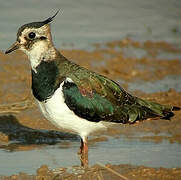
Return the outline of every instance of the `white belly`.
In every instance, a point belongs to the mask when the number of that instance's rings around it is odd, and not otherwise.
[[[71,131],[81,136],[82,137],[87,137],[90,133],[98,130],[104,128],[106,128],[101,122],[97,123],[86,120],[79,117],[75,115],[73,111],[71,111],[65,103],[64,100],[64,98],[62,90],[63,82],[60,86],[55,92],[53,96],[45,102],[40,102],[38,101],[40,108],[44,116],[50,121],[57,127],[62,128],[66,131]]]

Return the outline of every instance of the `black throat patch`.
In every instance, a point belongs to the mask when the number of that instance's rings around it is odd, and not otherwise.
[[[60,83],[58,79],[59,73],[58,68],[55,62],[53,61],[51,61],[47,62],[43,61],[37,66],[36,71],[38,72],[34,72],[32,69],[32,90],[34,97],[40,101],[44,101],[50,98],[54,93],[59,86],[61,82]]]

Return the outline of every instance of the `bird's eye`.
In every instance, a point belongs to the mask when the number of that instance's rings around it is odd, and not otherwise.
[[[36,35],[34,32],[30,32],[28,35],[29,39],[34,39]]]

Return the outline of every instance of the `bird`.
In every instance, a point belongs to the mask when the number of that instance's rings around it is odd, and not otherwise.
[[[41,111],[45,117],[47,119],[57,127],[62,129],[67,132],[72,132],[80,136],[81,142],[80,150],[82,163],[83,166],[87,166],[88,162],[88,136],[92,133],[102,129],[106,130],[108,125],[113,123],[117,125],[126,124],[132,124],[138,121],[150,118],[159,117],[165,119],[169,119],[174,115],[173,111],[181,109],[179,107],[168,105],[162,105],[156,102],[148,101],[132,95],[125,90],[116,82],[104,76],[89,70],[73,62],[62,55],[54,46],[51,33],[51,23],[58,13],[58,10],[54,15],[42,21],[33,22],[22,25],[18,30],[17,34],[17,38],[14,44],[4,52],[7,54],[18,49],[25,53],[30,61],[32,80],[32,92],[39,106]]]

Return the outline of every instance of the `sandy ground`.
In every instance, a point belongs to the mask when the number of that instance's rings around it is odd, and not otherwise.
[[[0,126],[0,148],[6,148],[20,150],[29,150],[34,148],[35,141],[41,143],[42,139],[47,139],[56,140],[58,138],[75,138],[70,134],[64,134],[56,133],[56,128],[42,117],[31,93],[31,78],[29,62],[23,53],[18,51],[9,55],[5,55],[0,51]],[[178,49],[165,42],[158,42],[156,43],[149,41],[142,43],[132,41],[126,38],[125,40],[107,43],[102,48],[101,44],[95,44],[95,50],[91,51],[79,50],[61,50],[62,54],[73,61],[89,69],[104,75],[116,81],[125,80],[121,86],[127,89],[129,83],[138,80],[143,80],[151,82],[162,79],[169,75],[181,75],[181,60],[176,58],[169,60],[157,58],[158,52],[163,51],[175,54],[181,53],[181,49]],[[37,169],[37,175],[28,175],[24,173],[17,175],[13,175],[9,177],[2,176],[1,179],[51,179],[112,179],[130,179],[149,180],[162,179],[166,180],[177,179],[181,179],[181,168],[165,169],[167,168],[150,168],[141,166],[121,165],[110,165],[105,166],[101,165],[95,165],[86,169],[81,169],[80,167],[72,167],[71,171],[67,171],[63,166],[57,171],[49,170],[45,164],[39,169]],[[129,125],[124,125],[117,128],[109,129],[105,134],[117,137],[121,134],[129,138],[133,138],[136,133],[144,133],[151,132],[155,136],[136,137],[143,141],[151,141],[158,143],[165,139],[172,143],[176,142],[181,144],[181,111],[177,111],[171,121],[159,119],[153,119]],[[140,97],[156,101],[163,104],[170,104],[181,107],[181,92],[178,92],[173,89],[166,91],[148,94],[141,91],[135,91],[133,94]],[[125,57],[121,49],[129,46],[144,49],[149,57],[139,58]],[[29,146],[15,146],[7,145],[10,140],[22,141],[22,136],[24,144],[32,144]],[[99,141],[105,141],[106,139],[97,138],[90,141],[89,143],[95,143]],[[46,129],[51,131],[45,132],[38,131],[41,129]],[[75,168],[77,173],[73,173]]]
[[[0,177],[3,180],[88,180],[86,179],[95,180],[174,180],[180,180],[181,178],[181,168],[165,169],[167,168],[150,168],[142,166],[120,165],[112,165],[108,164],[104,166],[100,165],[95,165],[89,168],[85,169],[82,168],[77,166],[68,169],[66,168],[62,168],[56,169],[53,171],[48,169],[47,165],[42,165],[37,171],[36,175],[28,175],[24,173],[20,173],[19,175],[14,175],[7,177],[6,176]]]

